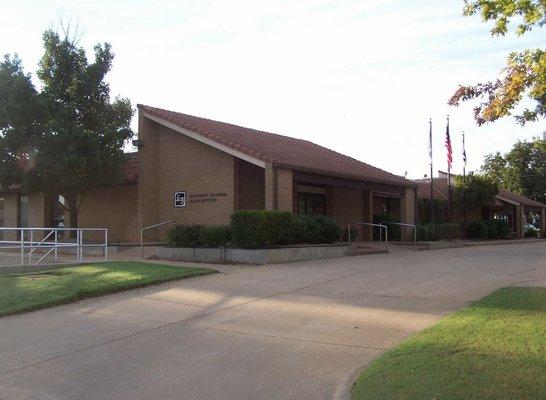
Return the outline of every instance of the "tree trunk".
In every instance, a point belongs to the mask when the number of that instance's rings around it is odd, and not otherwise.
[[[78,207],[77,196],[75,195],[71,195],[67,197],[67,203],[69,214],[69,227],[72,228],[77,228],[78,226]],[[76,235],[76,231],[70,231],[70,237],[75,239]]]

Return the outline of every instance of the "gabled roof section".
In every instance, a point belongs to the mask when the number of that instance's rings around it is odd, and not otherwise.
[[[138,105],[139,110],[186,130],[190,131],[259,160],[281,167],[339,177],[402,186],[416,187],[416,183],[321,146],[309,141],[257,130],[226,123],[184,114],[143,105]]]
[[[498,197],[502,197],[507,199],[521,204],[525,206],[535,207],[540,208],[546,207],[546,205],[537,201],[530,199],[515,193],[509,191],[504,189],[499,189]]]

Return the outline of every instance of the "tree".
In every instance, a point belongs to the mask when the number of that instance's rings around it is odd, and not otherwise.
[[[40,192],[54,198],[62,195],[66,200],[65,207],[69,213],[71,226],[76,228],[79,209],[87,191],[91,188],[115,184],[121,180],[121,166],[125,160],[123,149],[124,142],[132,136],[130,125],[133,112],[129,99],[117,98],[111,102],[109,84],[104,80],[112,66],[113,56],[109,43],[97,44],[94,48],[94,61],[89,64],[84,50],[65,32],[63,37],[50,29],[43,34],[44,53],[39,64],[37,75],[43,86],[39,92],[33,85],[30,75],[24,73],[21,60],[16,56],[6,55],[0,66],[0,183],[3,187],[18,186],[22,192]]]
[[[517,122],[523,125],[527,122],[537,120],[546,116],[546,49],[528,49],[523,51],[510,53],[507,59],[507,64],[499,79],[470,86],[459,86],[449,101],[450,105],[457,106],[462,102],[475,99],[480,99],[480,103],[474,108],[474,116],[478,126],[512,114],[514,109],[525,96],[534,103],[534,108],[526,108],[515,116]],[[505,36],[509,29],[509,24],[513,19],[517,19],[516,35],[521,36],[534,28],[541,28],[546,22],[546,3],[542,0],[465,0],[464,15],[469,16],[480,14],[483,22],[494,21],[494,26],[491,31],[492,36]]]
[[[467,210],[478,207],[481,208],[491,205],[494,201],[495,197],[499,192],[497,184],[486,176],[476,175],[471,175],[465,177],[457,176],[453,190],[453,202],[456,208],[460,209],[464,214]]]
[[[494,181],[501,187],[543,203],[546,203],[546,141],[536,138],[532,142],[518,141],[509,152],[503,156],[499,153],[487,155],[481,168],[484,174]]]

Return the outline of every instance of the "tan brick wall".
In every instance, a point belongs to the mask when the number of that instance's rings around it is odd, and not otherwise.
[[[270,164],[266,164],[264,173],[265,175],[264,179],[265,201],[265,210],[275,210],[275,171],[274,167]]]
[[[159,222],[158,209],[158,187],[159,183],[158,176],[159,152],[159,136],[158,129],[159,125],[147,119],[139,112],[138,138],[142,145],[138,150],[139,164],[137,198],[137,209],[138,225],[142,227],[152,225]]]
[[[249,163],[242,160],[235,159],[235,166],[237,169],[237,180],[236,184],[237,190],[237,195],[236,208],[240,210],[265,209],[265,178],[264,169]]]
[[[364,191],[360,189],[340,187],[332,187],[332,210],[331,217],[334,219],[345,229],[348,223],[363,221],[365,217],[364,208]]]
[[[126,186],[110,187],[94,189],[87,192],[81,205],[78,217],[78,226],[84,228],[109,228],[108,237],[110,243],[123,242],[138,242],[140,229],[138,223],[136,211],[137,205],[137,185],[128,185]],[[83,239],[103,241],[103,233],[85,233]]]
[[[15,194],[6,194],[1,196],[4,198],[4,227],[17,227],[17,202],[18,196]],[[17,236],[15,232],[7,232],[3,232],[4,240],[16,240]]]
[[[139,150],[139,166],[138,205],[139,221],[146,226],[173,219],[179,224],[227,224],[234,210],[235,198],[235,184],[234,161],[232,156],[168,128],[145,119],[141,116],[139,137],[144,145]],[[186,208],[174,208],[174,195],[176,191],[186,191]],[[155,236],[151,231],[147,236],[149,240],[163,239],[164,233]]]
[[[276,168],[276,209],[280,211],[287,211],[291,213],[294,211],[294,188],[292,170],[280,168]]]
[[[416,224],[416,204],[415,199],[416,193],[416,189],[412,188],[406,188],[404,194],[401,199],[401,222],[409,224]],[[401,228],[402,236],[402,241],[408,241],[413,240],[413,233],[412,229],[406,228]]]

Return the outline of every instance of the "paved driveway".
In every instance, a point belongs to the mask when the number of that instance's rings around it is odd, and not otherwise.
[[[0,399],[193,399],[332,399],[345,393],[356,371],[382,352],[455,310],[499,287],[513,284],[546,286],[546,243],[525,244],[418,252],[398,249],[394,254],[357,257],[257,267],[228,269],[225,273],[136,290],[28,314],[0,319]]]

